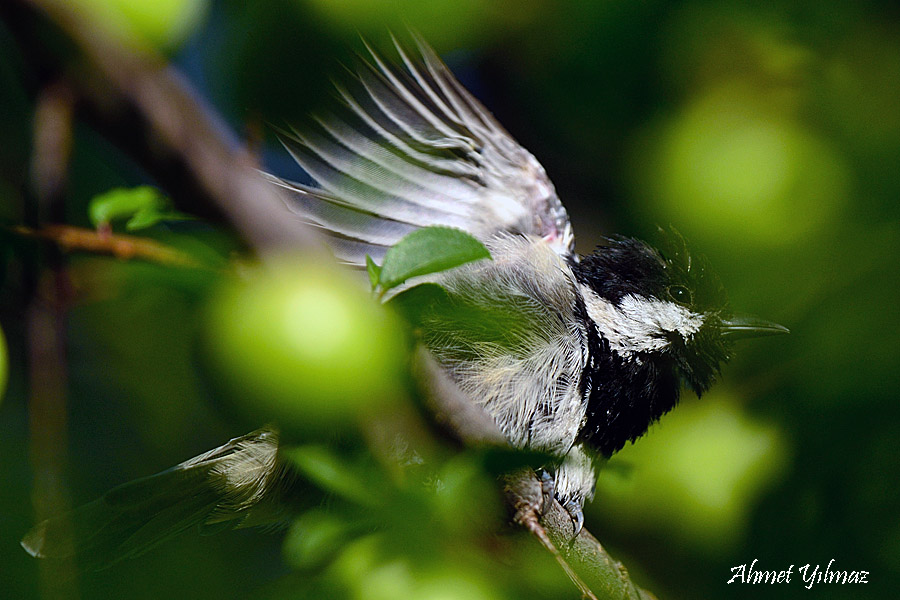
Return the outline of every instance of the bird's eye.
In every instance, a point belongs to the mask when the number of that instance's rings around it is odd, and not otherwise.
[[[668,293],[672,300],[683,305],[689,305],[692,301],[692,296],[689,288],[679,285],[668,286]]]

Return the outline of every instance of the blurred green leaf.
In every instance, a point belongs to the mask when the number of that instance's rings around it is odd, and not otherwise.
[[[404,558],[391,558],[386,556],[384,534],[376,533],[359,538],[346,545],[329,569],[331,578],[357,593],[348,597],[374,599],[413,598],[415,583],[411,567],[408,560]]]
[[[435,523],[435,530],[440,525],[442,534],[457,539],[477,536],[501,522],[503,512],[496,482],[496,477],[486,472],[478,456],[472,453],[466,453],[452,458],[441,465],[436,477],[438,483],[431,499],[429,521]]]
[[[418,579],[418,586],[415,597],[422,600],[495,600],[499,598],[497,591],[490,586],[483,574],[477,573],[470,565],[450,563],[434,570],[421,574]]]
[[[169,201],[158,189],[148,186],[142,186],[133,188],[116,188],[94,197],[89,203],[88,210],[91,222],[96,226],[110,223],[116,220],[127,219],[126,230],[133,231],[148,228],[163,220],[185,220],[189,217],[172,209]]]
[[[353,468],[326,447],[310,445],[290,448],[285,451],[285,457],[307,477],[325,490],[332,492],[350,501],[363,506],[372,506],[378,503],[380,492],[367,484],[367,477]]]
[[[384,290],[390,289],[413,277],[444,271],[479,259],[490,258],[490,254],[482,243],[467,233],[460,230],[446,227],[426,227],[409,234],[386,252],[380,274],[379,283]]]
[[[391,298],[387,304],[393,308],[409,323],[414,326],[420,323],[423,317],[433,306],[449,300],[449,296],[442,286],[434,283],[423,283],[404,290]]]
[[[329,512],[320,509],[306,512],[294,521],[285,539],[283,550],[287,563],[296,568],[307,568],[322,564],[334,555],[350,536],[353,524]]]
[[[519,469],[528,467],[536,470],[543,467],[547,467],[554,464],[559,460],[550,453],[531,449],[506,447],[487,447],[473,452],[480,459],[484,469],[495,477],[510,473]]]

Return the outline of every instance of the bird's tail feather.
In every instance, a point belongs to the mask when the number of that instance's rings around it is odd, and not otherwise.
[[[124,484],[111,490],[99,499],[61,516],[40,522],[23,537],[21,544],[29,554],[38,558],[61,559],[77,555],[81,568],[100,569],[126,558],[137,556],[178,534],[193,527],[209,532],[235,527],[271,524],[280,518],[272,498],[277,486],[285,485],[285,468],[278,459],[278,435],[273,429],[265,428],[232,440],[221,446],[160,473]]]

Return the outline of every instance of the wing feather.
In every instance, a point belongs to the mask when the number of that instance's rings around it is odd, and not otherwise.
[[[342,110],[336,114],[314,117],[307,128],[280,132],[283,144],[319,187],[311,187],[272,178],[293,193],[292,209],[303,219],[334,234],[331,245],[340,259],[363,266],[366,254],[376,257],[413,230],[433,224],[460,228],[486,242],[499,234],[517,233],[542,237],[561,255],[573,253],[573,237],[567,214],[542,166],[503,129],[493,116],[459,83],[434,51],[420,38],[415,38],[418,54],[414,56],[394,40],[401,65],[390,64],[366,44],[369,55],[345,81],[335,84]]]

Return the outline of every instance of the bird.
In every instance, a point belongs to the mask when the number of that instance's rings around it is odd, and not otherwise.
[[[676,230],[662,230],[660,247],[627,236],[610,236],[590,254],[578,256],[569,216],[543,167],[460,82],[422,37],[414,33],[412,50],[393,38],[397,59],[390,61],[366,44],[367,53],[335,86],[337,100],[329,112],[313,115],[305,126],[278,128],[280,141],[313,182],[299,183],[272,175],[265,176],[285,192],[287,210],[295,218],[324,232],[336,259],[352,267],[364,268],[368,259],[380,264],[389,248],[417,229],[438,226],[460,229],[483,243],[491,256],[427,277],[443,290],[441,299],[420,310],[416,329],[422,343],[467,398],[489,414],[512,447],[544,452],[554,458],[541,474],[549,493],[570,513],[576,535],[584,527],[583,504],[592,499],[599,467],[629,442],[634,442],[678,403],[683,386],[702,395],[717,378],[737,339],[788,332],[785,327],[768,321],[732,314],[724,288],[704,257],[692,254]],[[132,557],[195,525],[207,530],[260,524],[275,519],[299,483],[278,457],[278,432],[265,427],[153,476],[123,485],[73,513],[76,529],[81,524],[89,554]],[[33,557],[58,556],[66,546],[62,521],[54,519],[37,524],[21,542]]]

